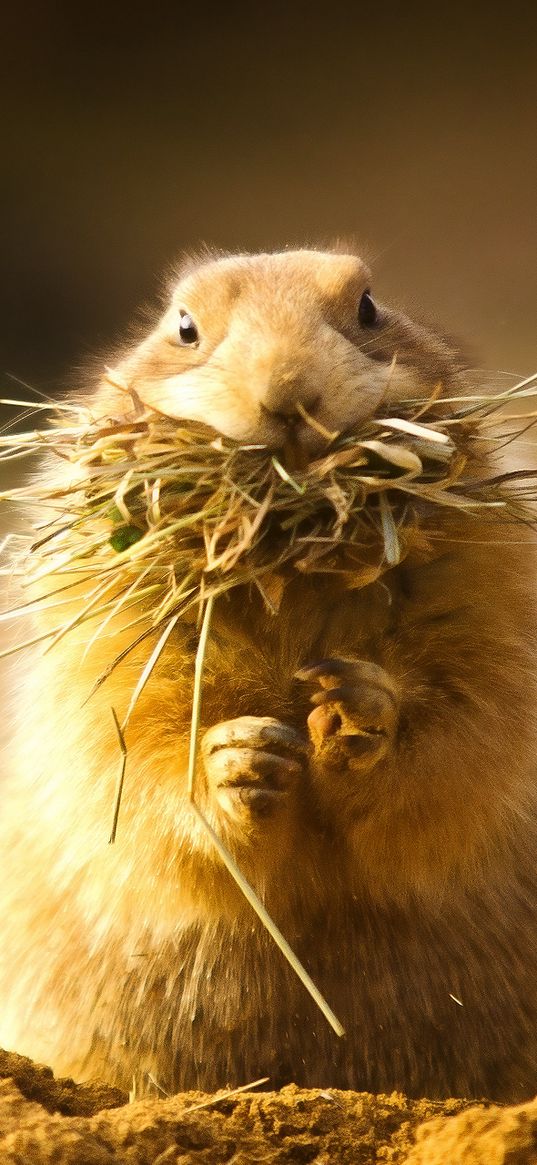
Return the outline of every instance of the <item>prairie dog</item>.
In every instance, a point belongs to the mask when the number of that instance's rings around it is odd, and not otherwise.
[[[205,811],[347,1029],[339,1041],[250,911],[191,814],[185,788],[196,634],[190,623],[179,624],[128,725],[129,767],[116,846],[106,845],[119,755],[110,707],[124,713],[145,656],[130,655],[88,701],[92,684],[121,645],[122,627],[87,651],[88,627],[77,627],[46,655],[30,652],[13,667],[12,702],[19,728],[6,754],[11,771],[2,822],[0,1043],[78,1076],[101,1075],[123,1085],[148,1072],[165,1091],[238,1085],[266,1074],[273,1088],[291,1079],[302,1085],[517,1100],[537,1088],[537,890],[535,548],[529,530],[437,509],[421,516],[431,546],[362,589],[345,589],[337,576],[298,576],[287,585],[277,617],[245,589],[218,602],[208,653],[198,780]],[[157,327],[119,360],[113,379],[132,387],[145,404],[172,417],[202,420],[224,435],[278,449],[289,444],[305,459],[322,450],[326,432],[353,427],[382,405],[429,393],[441,381],[445,394],[465,392],[465,373],[456,351],[425,329],[376,302],[365,265],[353,255],[304,250],[203,260],[182,272]],[[103,417],[126,409],[125,395],[107,378],[85,397]],[[54,616],[40,614],[37,632]]]

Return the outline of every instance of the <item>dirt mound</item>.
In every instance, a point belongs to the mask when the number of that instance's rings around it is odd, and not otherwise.
[[[182,1165],[287,1165],[375,1165],[382,1162],[394,1165],[514,1165],[537,1165],[537,1100],[518,1107],[504,1108],[452,1099],[445,1102],[410,1100],[398,1093],[386,1096],[328,1090],[303,1090],[291,1085],[276,1093],[243,1092],[208,1097],[200,1093],[181,1094],[169,1099],[142,1100],[128,1105],[126,1095],[103,1084],[77,1085],[71,1080],[56,1080],[50,1069],[35,1065],[25,1058],[0,1051],[0,1165]]]

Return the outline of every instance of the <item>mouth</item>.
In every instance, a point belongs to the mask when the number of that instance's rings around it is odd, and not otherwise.
[[[294,432],[288,436],[282,447],[277,450],[280,456],[284,468],[289,472],[303,472],[307,471],[310,462],[315,455],[316,457],[316,451],[306,446]]]
[[[341,434],[337,431],[331,432],[319,426],[314,427],[306,422],[300,422],[300,424],[286,427],[283,441],[279,440],[277,451],[285,468],[291,472],[307,471],[310,462],[325,455],[333,441]]]
[[[277,455],[286,469],[292,472],[307,470],[309,463],[323,455],[329,446],[340,434],[339,430],[331,430],[308,412],[300,402],[296,402],[292,412],[288,414],[273,412],[262,405],[257,427],[259,436],[268,449]]]

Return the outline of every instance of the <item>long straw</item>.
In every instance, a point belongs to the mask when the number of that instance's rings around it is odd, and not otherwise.
[[[202,681],[205,657],[214,602],[214,597],[210,596],[206,602],[195,663],[188,776],[188,795],[191,806],[229,872],[245,897],[276,944],[337,1035],[341,1038],[345,1033],[344,1028],[311,978],[266,909],[256,893],[244,876],[231,854],[197,805],[195,799],[195,772],[202,697]]]

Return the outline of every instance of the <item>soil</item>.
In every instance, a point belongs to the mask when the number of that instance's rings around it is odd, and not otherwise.
[[[210,1097],[193,1092],[162,1099],[145,1099],[129,1103],[127,1095],[102,1083],[78,1084],[69,1079],[55,1079],[50,1069],[13,1054],[0,1051],[0,1165],[257,1165],[378,1165],[537,1165],[537,1099],[513,1108],[455,1099],[445,1101],[411,1100],[399,1093],[383,1096],[334,1090],[303,1090],[291,1085],[278,1092],[222,1092]]]

